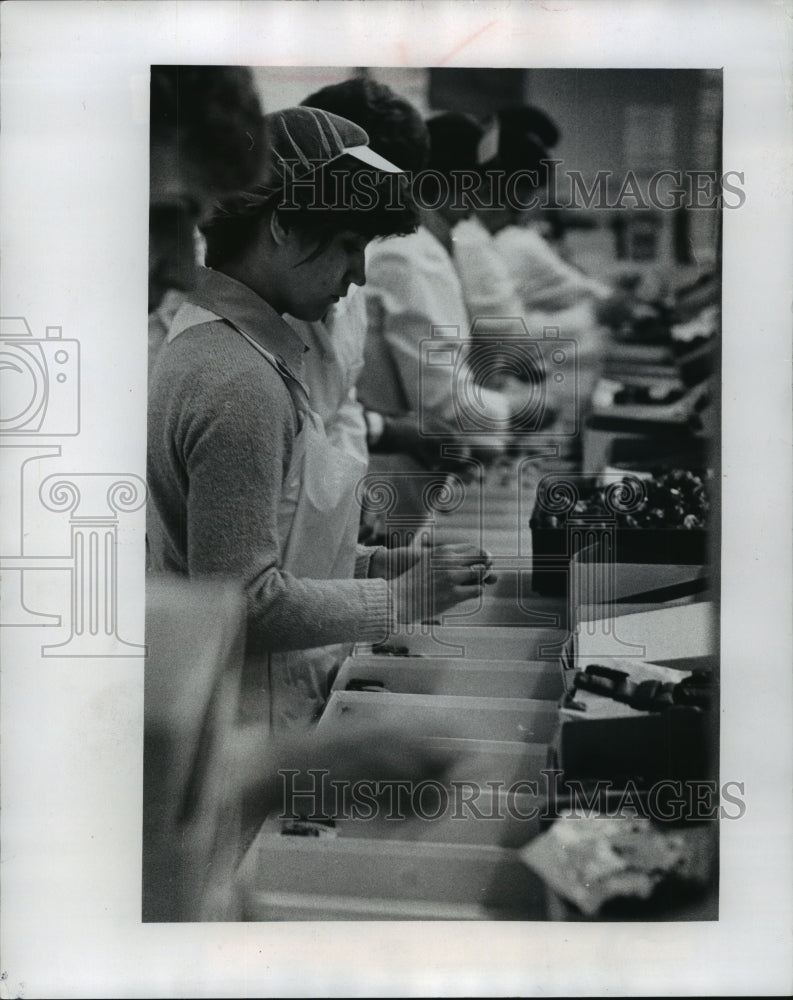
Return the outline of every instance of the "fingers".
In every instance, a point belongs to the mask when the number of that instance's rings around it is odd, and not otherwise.
[[[497,577],[485,562],[461,562],[434,568],[433,575],[436,583],[441,583],[445,580],[453,584],[483,583],[492,578],[494,582]]]
[[[469,600],[482,598],[484,590],[484,584],[480,583],[474,583],[470,584],[461,584],[454,587],[452,593],[456,599],[455,603],[461,603]]]
[[[471,546],[449,546],[445,553],[433,552],[432,566],[436,581],[440,583],[440,574],[445,575],[446,579],[455,586],[490,585],[498,581],[498,576],[492,570],[493,557],[488,551]]]
[[[482,582],[481,574],[475,570],[468,568],[461,568],[448,571],[445,575],[445,581],[452,586],[469,586],[480,585]]]
[[[496,583],[498,579],[498,575],[483,567],[474,566],[467,569],[465,577],[461,580],[456,580],[454,585],[465,586],[481,585],[482,587]]]
[[[434,547],[432,554],[433,563],[457,562],[466,565],[482,565],[490,567],[493,561],[492,554],[486,550],[470,543],[461,542],[459,543],[446,543]]]
[[[481,594],[485,588],[484,580],[480,574],[469,573],[456,574],[454,579],[449,581],[452,587],[456,591],[472,596],[476,593]]]
[[[439,567],[435,564],[433,568],[435,573],[462,574],[463,580],[486,581],[495,582],[497,576],[491,569],[492,561],[481,558],[457,560],[453,563],[447,563]],[[454,582],[460,582],[460,578],[457,574]]]

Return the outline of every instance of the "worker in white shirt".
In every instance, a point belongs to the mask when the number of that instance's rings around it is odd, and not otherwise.
[[[357,389],[363,402],[389,411],[414,414],[420,432],[432,439],[434,421],[452,425],[461,439],[491,456],[498,454],[509,440],[511,416],[516,403],[507,393],[478,384],[468,363],[471,321],[452,254],[452,228],[469,210],[466,200],[454,189],[454,172],[476,169],[476,151],[484,130],[466,114],[444,113],[428,119],[431,145],[429,162],[416,195],[420,210],[420,225],[413,235],[372,245],[367,261],[367,283],[363,290],[367,305],[368,325],[365,366]],[[418,483],[412,492],[409,474],[418,470],[408,456],[377,456],[373,456],[370,468],[392,476],[399,489],[399,511],[421,517],[422,505]]]
[[[490,334],[509,333],[509,325],[499,317],[520,316],[533,339],[542,337],[544,328],[558,328],[560,337],[576,342],[577,379],[557,384],[545,381],[545,425],[554,419],[561,434],[576,423],[572,407],[586,405],[603,349],[603,336],[594,306],[613,294],[609,287],[581,273],[562,259],[541,234],[542,219],[541,206],[545,199],[551,151],[560,137],[555,123],[540,109],[525,106],[499,112],[490,131],[490,141],[483,141],[480,158],[481,185],[474,200],[475,210],[471,218],[459,224],[454,231],[455,258],[470,308],[487,317]],[[528,368],[532,368],[531,354],[526,355]]]
[[[583,302],[604,301],[614,293],[606,283],[585,274],[565,260],[543,234],[544,224],[540,212],[529,211],[522,212],[514,224],[508,225],[495,234],[494,242],[512,280],[519,292],[524,309],[529,314],[552,314],[575,306]]]
[[[511,220],[511,215],[506,214],[503,198],[492,184],[488,170],[504,169],[498,156],[500,134],[498,128],[491,125],[484,129],[476,151],[475,169],[478,176],[478,187],[471,198],[472,210],[465,218],[457,221],[452,233],[452,250],[454,262],[459,275],[464,298],[471,318],[477,320],[477,332],[494,335],[515,333],[515,318],[523,318],[524,309],[516,284],[494,244],[493,235],[497,227]]]
[[[507,172],[525,171],[526,182],[513,191],[502,215],[481,216],[493,235],[495,244],[527,313],[554,314],[585,301],[602,300],[613,294],[610,286],[589,276],[566,261],[546,238],[544,208],[548,170],[547,164],[561,136],[556,123],[540,109],[530,105],[500,111],[496,117],[499,150],[491,163],[485,165],[484,170],[499,168]],[[531,181],[530,172],[536,174],[536,181]]]
[[[329,440],[368,463],[370,450],[407,453],[422,467],[431,468],[441,465],[440,442],[421,435],[416,421],[403,405],[388,407],[381,396],[370,401],[366,410],[357,397],[356,384],[364,368],[367,320],[366,296],[356,287],[319,321],[312,323],[286,318],[312,348],[306,357],[305,376],[314,409],[322,417]],[[370,147],[411,175],[415,175],[426,166],[429,153],[429,133],[419,111],[390,87],[367,76],[359,76],[324,87],[308,96],[303,103],[346,118],[361,126],[370,136]],[[367,247],[367,262],[373,252]],[[454,429],[450,426],[448,430],[451,439]]]

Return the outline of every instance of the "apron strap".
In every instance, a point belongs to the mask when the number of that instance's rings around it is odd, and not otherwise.
[[[298,415],[298,424],[301,425],[310,412],[308,394],[305,388],[280,359],[268,351],[242,329],[231,323],[229,324],[263,357],[272,365],[284,381],[289,392]]]
[[[284,381],[289,392],[295,411],[299,430],[310,412],[307,391],[282,361],[264,348],[243,330],[227,319],[201,306],[185,300],[178,308],[169,327],[166,342],[170,343],[189,328],[212,322],[225,323],[241,335],[274,368]]]

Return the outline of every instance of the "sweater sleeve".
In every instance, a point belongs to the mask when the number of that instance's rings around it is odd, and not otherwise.
[[[278,513],[283,481],[297,427],[291,398],[280,376],[264,360],[261,365],[233,367],[221,378],[213,377],[211,395],[199,379],[188,418],[179,435],[188,484],[186,506],[188,571],[191,576],[211,574],[236,577],[244,582],[248,601],[248,641],[252,649],[284,650],[317,646],[344,641],[379,641],[387,635],[392,612],[391,590],[383,579],[333,580],[298,579],[281,569],[280,561],[283,542],[278,533]]]

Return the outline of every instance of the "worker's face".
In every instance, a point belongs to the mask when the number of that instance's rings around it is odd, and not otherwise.
[[[294,261],[284,274],[285,284],[285,297],[288,301],[286,311],[297,318],[309,321],[320,320],[333,305],[346,295],[351,285],[365,285],[365,250],[370,239],[351,230],[338,231],[316,256],[316,240],[294,232],[290,234],[289,249]]]
[[[175,143],[153,143],[150,154],[149,257],[148,299],[150,312],[158,306],[168,289],[187,290],[192,289],[196,279],[196,262],[195,241],[196,227],[210,209],[214,192],[209,186],[198,167],[184,160]]]

